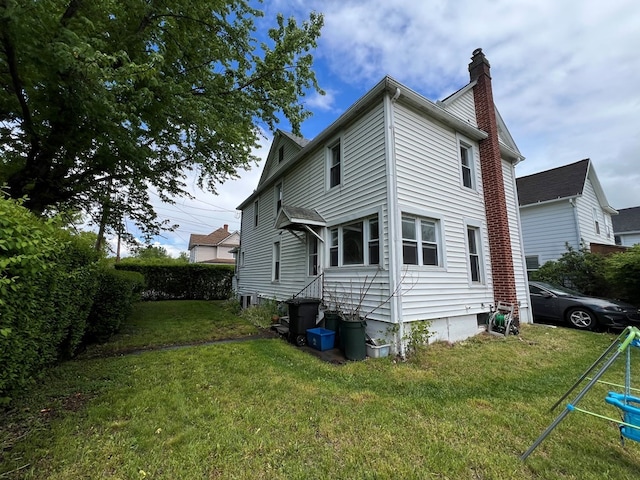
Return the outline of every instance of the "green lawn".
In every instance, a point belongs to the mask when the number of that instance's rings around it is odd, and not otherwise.
[[[42,383],[5,415],[2,425],[0,478],[59,479],[96,478],[147,479],[245,478],[318,479],[415,478],[460,479],[633,479],[640,473],[640,445],[629,441],[622,448],[615,423],[573,412],[523,464],[518,458],[560,412],[548,413],[548,409],[611,342],[615,336],[525,325],[520,337],[498,338],[484,335],[455,345],[433,344],[404,363],[388,358],[339,365],[327,364],[280,339],[264,339],[154,351],[106,358],[91,356],[62,364],[48,373]],[[140,336],[152,326],[159,330],[191,330],[190,324],[207,320],[197,316],[182,324],[164,302],[142,305],[133,321]],[[602,401],[608,388],[598,385],[580,406],[615,417],[618,413]],[[210,324],[227,315],[220,303],[208,302]],[[623,382],[623,361],[606,375],[606,381]],[[632,375],[639,385],[640,358]],[[189,311],[191,302],[182,302]]]

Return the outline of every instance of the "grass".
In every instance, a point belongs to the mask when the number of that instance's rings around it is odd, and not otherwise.
[[[359,478],[510,479],[632,479],[640,472],[640,445],[631,441],[620,445],[616,424],[573,412],[523,464],[518,458],[560,412],[548,413],[548,409],[611,342],[615,336],[526,325],[519,337],[502,338],[482,336],[453,345],[437,344],[419,351],[407,362],[396,362],[391,358],[354,362],[341,366],[328,364],[281,340],[271,339],[197,346],[105,358],[93,357],[62,364],[48,373],[47,378],[4,417],[1,440],[3,448],[0,478],[57,479],[95,478],[152,479],[238,478],[299,479]],[[581,407],[616,417],[616,412],[603,401],[607,388],[598,385],[582,402]],[[623,382],[624,362],[607,372],[606,381]],[[211,321],[225,315],[218,304],[211,307]],[[153,322],[162,331],[164,315],[160,311]],[[633,380],[640,383],[636,368]]]
[[[238,317],[232,303],[219,301],[160,301],[156,302],[144,302],[137,304],[131,316],[118,334],[105,344],[92,346],[81,357],[112,355],[147,349],[177,345],[204,343],[225,339],[249,336],[259,334],[260,330],[248,320]]]

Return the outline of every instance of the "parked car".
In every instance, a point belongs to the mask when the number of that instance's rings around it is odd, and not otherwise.
[[[566,288],[542,282],[530,281],[529,288],[534,319],[550,320],[563,322],[567,322],[579,329],[590,330],[594,329],[598,326],[623,328],[627,326],[640,326],[640,310],[630,304],[611,299],[606,299],[586,296]]]

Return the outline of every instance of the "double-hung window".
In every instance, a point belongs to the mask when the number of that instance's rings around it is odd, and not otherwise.
[[[329,232],[330,237],[329,246],[329,266],[371,265],[378,265],[380,261],[379,230],[377,215],[376,217],[369,218],[347,223],[330,229]]]
[[[469,261],[471,283],[482,283],[482,275],[480,263],[480,231],[478,227],[467,226],[467,242]]]
[[[600,233],[600,225],[598,211],[596,207],[593,207],[592,209],[594,222],[595,232],[595,233],[599,235]]]
[[[256,227],[258,226],[259,214],[259,203],[257,199],[254,203],[254,226]]]
[[[281,253],[280,246],[280,242],[278,241],[273,243],[273,260],[272,279],[275,283],[280,280],[280,268],[281,266],[280,261]]]
[[[282,206],[283,198],[283,188],[282,181],[275,185],[276,215],[280,210]]]
[[[332,188],[341,184],[342,183],[341,178],[342,160],[341,145],[340,140],[329,148],[328,155],[328,166],[329,178],[328,180],[329,188]]]
[[[440,259],[439,246],[438,221],[433,219],[420,218],[406,215],[402,215],[402,222],[403,263],[409,265],[423,265],[438,266],[441,264]]]
[[[459,138],[458,141],[459,155],[459,159],[461,171],[461,177],[462,185],[467,188],[472,189],[476,188],[474,165],[474,157],[473,148],[470,143],[465,142]]]

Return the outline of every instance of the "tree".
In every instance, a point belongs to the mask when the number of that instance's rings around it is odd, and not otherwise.
[[[150,246],[142,247],[136,251],[134,257],[139,259],[148,260],[164,260],[172,258],[164,247],[160,246]]]
[[[199,186],[214,191],[216,184],[234,176],[257,160],[251,153],[264,129],[274,129],[283,113],[297,134],[302,121],[311,114],[299,100],[312,88],[321,93],[312,68],[312,54],[324,20],[314,12],[301,24],[280,15],[262,43],[255,38],[256,20],[263,15],[246,0],[116,0],[100,2],[81,0],[0,0],[0,184],[6,182],[13,198],[27,197],[23,205],[36,213],[72,207],[86,212],[102,227],[117,234],[126,216],[131,219],[150,236],[169,226],[159,221],[150,203],[149,188],[154,189],[163,201],[172,202],[172,197],[187,195],[185,179],[188,172],[195,173]]]
[[[606,258],[603,254],[589,252],[583,244],[577,251],[567,243],[566,247],[567,251],[556,261],[548,261],[537,270],[530,275],[532,280],[545,281],[577,290],[586,295],[599,296],[608,296],[610,287],[605,277],[606,265]]]

